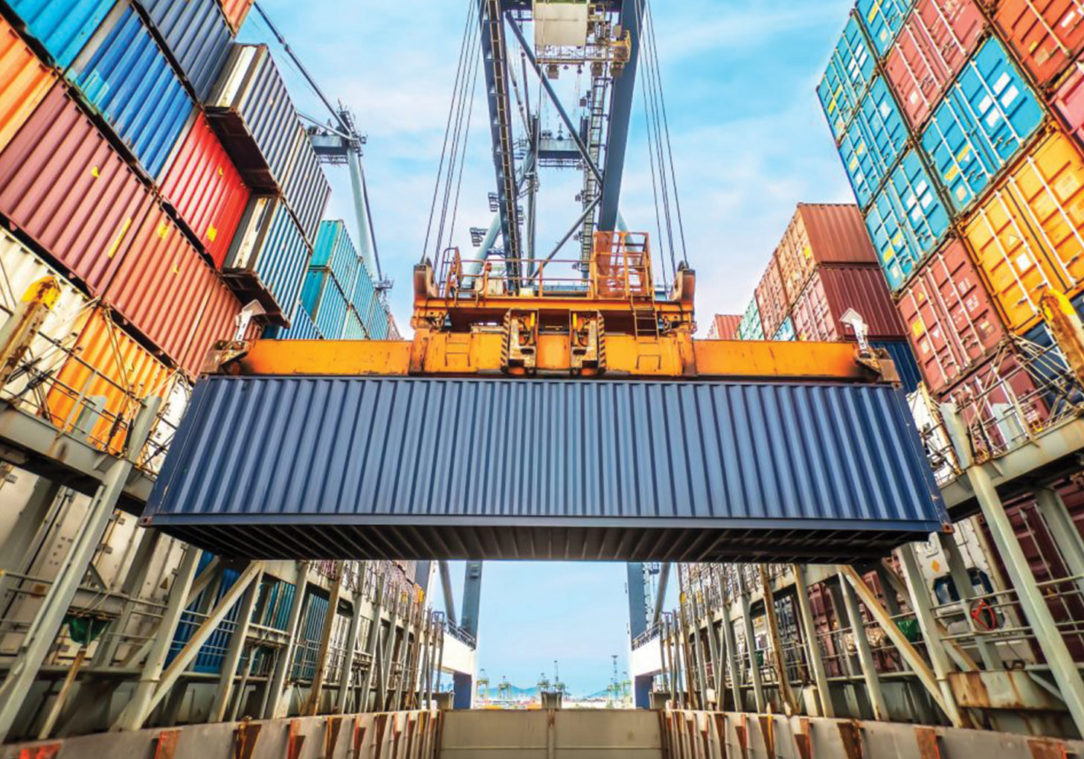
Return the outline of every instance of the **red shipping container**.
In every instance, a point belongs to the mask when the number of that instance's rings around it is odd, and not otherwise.
[[[774,253],[762,278],[756,289],[755,293],[764,333],[766,339],[771,339],[785,319],[789,310],[789,304],[786,297],[776,256]]]
[[[926,262],[917,275],[900,294],[898,308],[907,327],[910,340],[927,385],[936,394],[954,383],[990,354],[1005,339],[1006,331],[993,300],[986,288],[963,243],[954,239]]]
[[[0,155],[0,211],[14,227],[23,231],[85,285],[93,296],[101,293],[124,256],[134,228],[139,225],[152,203],[151,193],[75,103],[62,83],[55,86]]]
[[[190,375],[194,375],[200,367],[186,364],[193,334],[206,306],[221,284],[215,271],[203,258],[161,205],[156,204],[133,235],[132,244],[105,293],[105,298],[122,317]]]
[[[724,315],[718,314],[714,316],[711,326],[708,331],[708,339],[729,340],[737,340],[738,328],[743,315]]]
[[[890,83],[912,127],[917,130],[925,121],[977,45],[985,26],[985,20],[974,0],[920,0],[908,17],[886,59],[886,69]]]
[[[1026,442],[1030,434],[1037,432],[1044,428],[1050,416],[1050,409],[1044,394],[1027,371],[1011,344],[1005,344],[993,357],[948,391],[945,396],[956,404],[962,419],[969,431],[976,460],[982,461]]]
[[[897,339],[903,337],[903,325],[891,298],[885,278],[879,267],[869,266],[824,265],[818,268],[795,303],[793,315],[798,340],[835,342],[854,338],[853,330],[840,322],[840,317],[851,307],[860,314],[869,328],[868,336],[872,339]]]
[[[194,330],[186,352],[180,363],[188,375],[194,379],[200,374],[207,355],[216,341],[233,339],[237,326],[237,321],[242,309],[242,304],[217,276],[210,288],[209,296],[198,321],[194,326]],[[251,339],[255,332],[255,326],[250,324],[250,328],[245,337]]]
[[[1001,0],[994,11],[993,20],[1018,59],[1039,85],[1051,84],[1074,61],[1084,48],[1084,14],[1079,0]]]
[[[776,252],[788,305],[794,304],[815,269],[822,264],[865,264],[876,265],[878,261],[859,209],[855,204],[812,204],[800,203]]]
[[[232,31],[236,34],[239,30],[245,19],[249,11],[254,4],[254,0],[219,0],[223,12]]]
[[[1078,62],[1069,76],[1058,90],[1053,99],[1053,105],[1062,119],[1067,130],[1076,140],[1079,146],[1084,147],[1084,63]]]
[[[162,184],[161,194],[176,210],[202,243],[205,250],[218,268],[222,266],[251,194],[233,163],[202,113],[198,113],[179,147]]]

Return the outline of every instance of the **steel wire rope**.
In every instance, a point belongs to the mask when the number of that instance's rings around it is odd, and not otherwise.
[[[655,163],[656,155],[652,148],[653,136],[652,132],[651,109],[649,103],[649,86],[644,79],[641,83],[641,93],[645,114],[645,123],[647,135],[650,172],[656,224],[656,230],[660,247],[662,247],[665,239],[663,235],[663,215],[661,211],[659,181],[656,170]],[[640,18],[643,18],[642,9],[642,0],[636,0],[636,12]]]
[[[436,211],[436,202],[440,190],[449,141],[452,129],[452,123],[456,107],[456,100],[463,71],[463,66],[466,53],[470,40],[471,30],[476,4],[473,0],[467,0],[468,11],[464,26],[464,30],[453,88],[453,95],[448,114],[437,175],[435,181],[425,239],[420,259],[421,263],[425,263],[433,229]]]
[[[452,213],[448,235],[448,248],[452,244],[458,213],[458,209],[467,154],[466,144],[469,136],[471,123],[478,85],[478,62],[481,55],[476,55],[472,57],[474,62],[468,79],[471,83],[470,88],[469,102],[463,128],[463,135],[462,139],[464,147],[460,152],[458,177],[456,183]]]

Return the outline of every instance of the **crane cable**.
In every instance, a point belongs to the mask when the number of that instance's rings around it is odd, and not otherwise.
[[[436,206],[442,183],[446,183],[445,172],[445,164],[449,167],[448,172],[452,174],[455,161],[455,152],[458,148],[458,144],[452,144],[458,140],[457,116],[462,110],[463,90],[467,72],[467,62],[474,39],[480,35],[471,32],[475,21],[475,11],[479,4],[473,0],[467,0],[468,7],[453,88],[453,95],[449,108],[444,137],[431,203],[425,238],[420,259],[421,263],[425,263],[428,257],[430,241],[434,240],[439,252],[447,211],[447,205],[442,209],[440,222],[436,221]],[[449,155],[450,146],[453,152]]]

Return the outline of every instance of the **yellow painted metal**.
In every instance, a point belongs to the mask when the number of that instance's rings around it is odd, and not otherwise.
[[[1084,382],[1084,330],[1081,320],[1068,297],[1059,291],[1046,289],[1041,297],[1040,304],[1043,318],[1052,336],[1078,380]]]
[[[606,363],[602,376],[650,378],[676,377],[867,382],[882,380],[877,371],[861,359],[854,344],[847,343],[723,341],[699,341],[681,333],[651,338],[609,334],[605,339]],[[241,374],[260,375],[360,376],[371,375],[494,376],[502,374],[502,333],[495,331],[466,333],[417,333],[413,341],[257,341],[234,365]],[[537,371],[539,375],[573,375],[568,335],[539,335]]]

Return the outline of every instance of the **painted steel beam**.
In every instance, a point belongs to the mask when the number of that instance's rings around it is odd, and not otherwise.
[[[606,144],[606,159],[604,163],[602,189],[598,226],[600,231],[614,231],[618,222],[619,203],[632,109],[640,54],[643,19],[650,0],[622,0],[620,20],[623,29],[629,31],[631,47],[629,60],[613,84],[609,115],[609,128]]]

